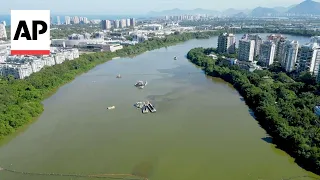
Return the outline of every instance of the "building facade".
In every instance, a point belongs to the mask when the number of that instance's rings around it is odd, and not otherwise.
[[[126,19],[126,26],[129,27],[131,26],[130,21],[130,19]]]
[[[60,17],[58,15],[57,18],[57,25],[61,25]]]
[[[218,38],[218,47],[217,49],[219,53],[221,53],[234,54],[236,51],[236,39],[234,34],[224,33],[222,34],[220,34]]]
[[[126,19],[121,19],[120,22],[119,27],[121,28],[125,28],[126,26]]]
[[[284,47],[283,57],[281,62],[281,66],[287,71],[285,72],[291,72],[296,69],[295,68],[297,60],[299,48],[299,44],[298,41],[286,41]]]
[[[130,18],[130,23],[131,27],[135,27],[136,23],[135,18]]]
[[[120,21],[119,20],[115,20],[114,23],[114,28],[119,28],[120,24]]]
[[[111,21],[109,20],[103,20],[101,21],[102,29],[103,30],[107,30],[111,29]]]
[[[252,40],[254,40],[255,44],[254,51],[254,55],[255,57],[259,55],[260,51],[260,47],[262,43],[262,38],[258,35],[249,35],[249,39]]]
[[[5,25],[1,23],[0,26],[0,40],[6,40],[7,39],[7,35]]]
[[[266,41],[262,43],[260,48],[259,59],[258,61],[262,63],[266,66],[271,66],[269,65],[273,64],[275,56],[276,46],[274,42],[272,41]]]
[[[71,20],[70,16],[65,16],[65,24],[67,25],[71,24]]]
[[[298,53],[298,63],[297,61],[298,66],[297,68],[298,72],[307,71],[309,72],[316,77],[319,75],[320,56],[320,46],[316,43],[311,43],[301,46],[301,47]]]
[[[244,35],[240,41],[239,39],[239,45],[238,60],[243,61],[249,61],[253,62],[254,60],[255,41],[250,39],[249,40],[249,35]]]

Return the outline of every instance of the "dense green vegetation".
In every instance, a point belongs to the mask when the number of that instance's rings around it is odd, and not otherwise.
[[[49,94],[55,91],[60,86],[74,79],[78,75],[89,70],[97,65],[107,61],[115,57],[119,57],[136,55],[147,51],[175,44],[195,38],[206,38],[215,35],[220,32],[205,32],[203,33],[186,33],[166,36],[168,37],[161,39],[155,38],[133,46],[128,46],[123,49],[116,52],[103,52],[81,55],[78,59],[71,61],[67,61],[62,64],[56,65],[51,67],[47,67],[25,79],[21,80],[18,80],[11,77],[4,77],[0,78],[0,139],[13,132],[21,126],[29,122],[34,118],[41,114],[43,108],[41,101]]]
[[[241,69],[235,65],[229,65],[225,63],[221,63],[221,58],[215,61],[206,55],[214,51],[214,49],[195,48],[189,51],[187,56],[190,61],[197,65],[201,66],[208,75],[219,77],[232,84],[244,98],[248,106],[253,110],[256,117],[262,126],[273,138],[273,143],[290,154],[295,157],[297,162],[305,168],[320,174],[320,128],[319,119],[313,112],[313,108],[320,100],[319,92],[320,86],[316,84],[314,79],[309,73],[303,73],[294,80],[290,77],[281,71],[280,67],[276,65],[269,70],[257,70],[251,73]]]

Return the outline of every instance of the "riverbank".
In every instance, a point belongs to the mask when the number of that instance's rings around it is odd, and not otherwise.
[[[190,61],[195,64],[202,67],[208,75],[221,78],[234,86],[244,98],[248,106],[253,110],[256,117],[262,126],[273,138],[273,142],[280,148],[284,150],[295,158],[297,163],[306,169],[314,172],[320,175],[320,139],[318,119],[313,112],[313,108],[320,100],[319,96],[314,94],[317,88],[313,85],[308,83],[294,81],[283,72],[275,73],[268,71],[256,71],[251,73],[240,69],[238,66],[224,65],[218,60],[216,61],[206,55],[211,51],[210,49],[196,48],[189,51],[187,56]]]
[[[61,86],[71,81],[79,75],[88,71],[98,65],[108,61],[116,57],[125,57],[134,56],[142,53],[148,51],[172,45],[192,39],[196,39],[209,38],[219,34],[219,31],[211,31],[207,32],[187,33],[170,35],[162,39],[152,39],[136,45],[134,46],[128,46],[116,52],[101,52],[90,54],[82,54],[79,58],[72,61],[67,61],[61,64],[49,67],[47,67],[25,79],[21,80],[14,79],[13,77],[1,78],[0,85],[0,120],[0,139],[15,132],[20,127],[31,122],[34,118],[39,116],[43,111],[43,107],[41,102],[57,90]]]

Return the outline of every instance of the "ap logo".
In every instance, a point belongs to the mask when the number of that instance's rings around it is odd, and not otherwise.
[[[11,10],[11,55],[50,55],[50,10]]]

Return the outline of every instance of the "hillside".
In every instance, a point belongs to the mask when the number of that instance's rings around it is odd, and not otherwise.
[[[192,15],[203,14],[214,15],[218,15],[220,13],[219,11],[204,9],[199,8],[190,10],[184,10],[176,8],[175,9],[160,11],[159,12],[153,11],[149,12],[148,15],[156,16],[177,15]]]
[[[267,16],[271,14],[276,14],[280,13],[276,10],[272,8],[258,7],[254,9],[253,9],[251,13],[249,14],[252,16],[259,17],[263,16]]]
[[[305,1],[293,7],[288,10],[288,13],[297,14],[309,14],[320,15],[320,3],[310,0],[305,0]]]

